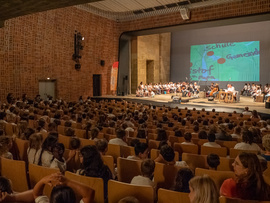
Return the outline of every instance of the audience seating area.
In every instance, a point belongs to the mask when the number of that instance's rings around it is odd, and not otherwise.
[[[149,158],[155,160],[159,155],[159,147],[160,141],[157,141],[158,133],[158,129],[165,129],[167,136],[169,145],[172,146],[175,152],[175,161],[185,161],[189,167],[193,170],[196,176],[207,174],[213,179],[219,188],[224,180],[228,178],[234,177],[232,165],[235,157],[244,150],[234,149],[235,145],[242,141],[240,137],[231,141],[216,140],[215,142],[221,146],[221,148],[202,146],[209,140],[205,139],[199,139],[198,132],[193,132],[194,124],[190,121],[208,120],[208,125],[203,125],[203,121],[198,123],[199,129],[209,132],[211,126],[218,126],[219,121],[225,122],[226,117],[235,126],[260,128],[260,119],[237,113],[211,112],[183,109],[172,109],[164,107],[157,107],[153,109],[149,106],[135,103],[129,103],[125,101],[118,102],[114,101],[104,101],[100,102],[91,102],[83,107],[78,104],[75,104],[77,115],[81,114],[83,110],[87,108],[91,109],[92,118],[84,118],[80,124],[76,123],[72,123],[72,128],[75,132],[75,137],[79,138],[81,142],[81,147],[96,144],[95,140],[89,140],[89,136],[83,127],[87,122],[91,122],[92,127],[100,126],[100,115],[105,115],[109,113],[109,108],[113,108],[113,114],[120,118],[112,119],[116,124],[115,128],[104,125],[98,135],[98,139],[105,139],[108,141],[116,137],[117,128],[123,123],[127,117],[131,118],[133,125],[134,132],[129,132],[127,139],[128,146],[124,146],[108,144],[108,149],[106,153],[103,157],[104,163],[110,168],[111,172],[117,176],[117,180],[110,180],[108,183],[108,203],[116,203],[122,198],[126,196],[134,196],[142,202],[152,203],[157,199],[158,203],[172,202],[187,203],[189,202],[188,194],[169,190],[173,187],[176,174],[180,167],[160,163],[156,163],[154,174],[154,181],[157,185],[157,191],[154,191],[152,187],[132,185],[130,183],[133,177],[141,174],[141,160],[135,160],[127,159],[128,156],[135,156],[135,148],[129,145],[135,138],[141,142],[148,143],[150,153]],[[0,126],[6,135],[14,137],[13,157],[18,160],[11,160],[1,157],[1,175],[11,179],[14,191],[21,192],[32,188],[42,177],[59,171],[59,169],[48,168],[32,164],[28,164],[27,151],[30,141],[22,139],[19,135],[19,130],[18,123],[6,123]],[[103,179],[88,177],[74,174],[74,171],[80,167],[80,163],[71,161],[67,165],[67,170],[64,174],[70,179],[81,182],[86,184],[95,190],[95,203],[104,203]],[[64,156],[67,160],[70,149],[70,141],[71,137],[66,136],[65,120],[61,119],[61,124],[57,126],[58,138],[58,142],[63,143],[65,147],[65,152]],[[58,110],[52,108],[47,106],[36,110],[35,119],[28,121],[28,126],[37,129],[38,125],[38,120],[42,118],[44,111],[49,109],[49,118],[53,118]],[[209,153],[214,153],[220,156],[220,164],[216,171],[210,170],[207,164],[206,158]],[[191,132],[193,145],[181,144],[185,141],[184,137],[175,137],[175,131],[176,129],[184,133]],[[220,203],[259,202],[257,201],[245,201],[220,197]],[[136,138],[138,130],[143,128],[147,132],[145,138]],[[270,169],[268,161],[268,168],[264,175],[267,182],[270,183],[269,173]],[[139,120],[145,116],[146,118],[144,128],[139,124]],[[187,121],[185,125],[178,121],[175,116]],[[49,195],[52,189],[46,186],[45,194]],[[261,133],[262,136],[270,133],[270,129]],[[48,132],[42,132],[44,138],[48,136]],[[47,122],[44,129],[48,130],[48,124]],[[233,130],[226,129],[232,135]],[[257,154],[259,151],[249,151]],[[63,119],[64,112],[60,111]],[[168,121],[163,121],[165,116]],[[170,128],[168,123],[172,123]],[[115,173],[115,165],[117,169]]]

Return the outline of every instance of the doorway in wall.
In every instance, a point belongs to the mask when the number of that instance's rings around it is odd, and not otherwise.
[[[56,90],[55,92],[56,86],[56,80],[40,80],[39,83],[39,94],[43,100],[47,100],[48,96],[52,96],[54,100],[56,97]]]
[[[93,77],[93,96],[101,96],[101,75],[99,74],[94,74]]]
[[[155,82],[154,81],[154,60],[146,60],[146,82],[147,84]]]

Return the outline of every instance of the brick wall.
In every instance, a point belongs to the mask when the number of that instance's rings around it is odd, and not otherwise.
[[[0,99],[3,100],[8,92],[13,92],[15,96],[21,96],[22,93],[26,93],[32,97],[38,93],[38,80],[49,77],[57,80],[57,96],[69,100],[76,100],[81,94],[85,97],[93,94],[92,79],[93,74],[102,74],[102,95],[110,94],[109,88],[110,76],[110,69],[113,62],[118,60],[118,42],[120,34],[125,31],[137,30],[190,23],[249,15],[260,13],[265,13],[270,11],[270,0],[246,0],[238,2],[204,8],[199,8],[191,10],[191,20],[187,21],[183,21],[179,13],[175,13],[166,15],[147,18],[128,22],[118,23],[86,12],[73,7],[64,8],[20,17],[5,21],[5,27],[0,29]],[[75,29],[80,31],[85,38],[85,45],[81,61],[82,67],[80,71],[76,71],[74,67],[75,63],[72,61],[73,47],[73,37]],[[100,66],[100,59],[105,60],[105,67]]]

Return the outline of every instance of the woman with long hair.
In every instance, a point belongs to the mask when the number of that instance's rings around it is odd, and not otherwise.
[[[235,175],[235,179],[228,179],[224,181],[220,189],[220,194],[227,197],[238,198],[249,200],[256,200],[265,201],[270,200],[269,186],[265,182],[263,178],[263,173],[260,162],[256,154],[243,152],[237,156],[233,164]]]

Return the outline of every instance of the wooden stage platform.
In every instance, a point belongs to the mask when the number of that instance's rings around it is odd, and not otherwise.
[[[177,106],[180,108],[184,108],[186,107],[189,109],[195,108],[199,110],[203,108],[210,112],[214,108],[218,112],[231,112],[235,111],[239,113],[243,112],[244,108],[248,106],[250,110],[257,110],[260,114],[263,119],[267,119],[270,118],[270,109],[265,108],[265,103],[259,102],[254,102],[252,97],[241,96],[239,102],[227,103],[223,101],[216,100],[212,101],[208,101],[208,98],[198,98],[186,97],[182,97],[183,100],[189,100],[188,102],[174,103],[171,97],[176,95],[174,94],[169,94],[155,95],[154,98],[148,97],[137,97],[133,94],[125,96],[112,96],[112,95],[96,97],[91,98],[97,100],[107,99],[112,100],[110,99],[120,100],[124,99],[124,100],[142,103],[146,104],[150,104],[158,106],[169,106],[173,108]]]

